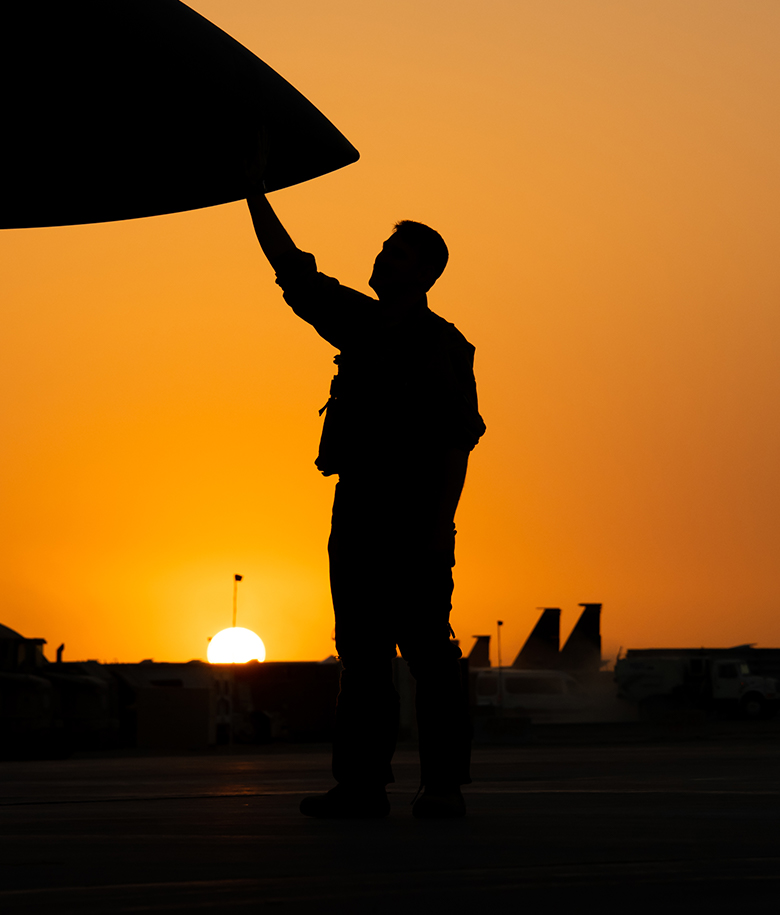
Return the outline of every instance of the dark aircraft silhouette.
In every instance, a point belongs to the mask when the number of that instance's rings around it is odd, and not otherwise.
[[[512,664],[512,668],[538,670],[559,668],[560,616],[562,611],[558,608],[542,608],[543,612],[531,633]]]
[[[601,669],[601,647],[600,620],[602,605],[598,603],[581,603],[582,612],[564,646],[560,648],[560,620],[561,610],[557,608],[540,608],[544,611],[511,666],[514,669],[526,670],[597,671]],[[483,669],[492,667],[489,658],[490,635],[479,635],[468,657],[470,669]]]
[[[178,0],[19,0],[4,7],[0,67],[3,89],[2,111],[3,142],[0,148],[0,229],[89,223],[149,216],[215,205],[241,199],[256,190],[272,191],[308,180],[355,162],[360,154],[330,122],[290,84],[239,43]]]

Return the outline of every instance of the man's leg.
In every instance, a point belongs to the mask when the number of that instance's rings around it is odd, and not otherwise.
[[[393,780],[391,764],[397,737],[399,710],[399,700],[392,681],[392,660],[396,654],[396,643],[387,609],[390,590],[386,585],[385,552],[379,544],[375,529],[380,528],[370,490],[363,486],[346,486],[340,481],[336,490],[329,550],[331,587],[336,625],[336,648],[343,666],[337,703],[333,748],[333,774],[339,786],[324,797],[305,799],[301,811],[313,816],[381,816],[390,811],[384,787]]]
[[[465,688],[462,681],[461,652],[450,636],[449,614],[452,589],[451,565],[447,554],[420,556],[408,579],[410,594],[399,633],[399,645],[416,681],[416,700],[422,785],[432,789],[455,789],[461,785],[470,783],[471,728]]]
[[[343,670],[337,704],[334,736],[332,770],[337,783],[357,788],[383,788],[394,780],[391,764],[397,737],[399,711],[399,699],[392,683],[392,666],[389,660],[378,668],[376,664],[353,663],[342,655]]]
[[[405,583],[406,596],[399,619],[398,644],[417,682],[417,711],[422,785],[426,792],[415,802],[413,814],[422,817],[461,816],[466,812],[459,786],[470,782],[471,727],[466,692],[462,680],[459,648],[449,637],[455,542],[454,514],[465,475],[467,456],[453,462],[454,473],[434,471],[423,475],[409,488],[413,495],[408,504],[405,536],[398,536],[398,542],[406,544]]]
[[[382,524],[375,516],[370,493],[363,487],[350,487],[341,481],[337,487],[329,545],[330,579],[335,618],[336,649],[343,666],[336,712],[336,727],[334,736],[333,775],[339,783],[385,785],[393,781],[391,762],[397,738],[399,711],[399,698],[393,686],[392,661],[396,654],[396,642],[389,614],[388,598],[393,588],[387,581],[384,552],[379,545],[375,529]]]

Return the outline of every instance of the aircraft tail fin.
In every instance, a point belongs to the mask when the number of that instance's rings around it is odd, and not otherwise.
[[[560,653],[560,667],[565,670],[580,671],[599,671],[601,666],[601,646],[600,619],[602,604],[598,603],[582,603],[583,610],[575,626]]]
[[[490,635],[477,635],[473,637],[477,640],[471,650],[468,656],[468,660],[470,669],[481,668],[491,668],[490,658],[489,660]]]
[[[544,608],[539,619],[511,666],[517,669],[556,669],[559,665],[559,652],[560,608]]]

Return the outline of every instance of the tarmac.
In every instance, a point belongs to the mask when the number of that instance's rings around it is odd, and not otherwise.
[[[467,912],[484,909],[532,907],[554,913],[593,907],[598,912],[719,911],[776,906],[780,888],[780,727],[774,722],[739,730],[665,732],[554,730],[524,746],[476,747],[473,758],[473,784],[464,788],[469,816],[457,821],[419,821],[410,814],[419,776],[413,747],[397,751],[390,818],[370,821],[318,821],[298,814],[301,797],[331,787],[327,746],[284,745],[165,756],[96,754],[65,760],[0,762],[0,913],[197,913],[245,911],[370,913]]]

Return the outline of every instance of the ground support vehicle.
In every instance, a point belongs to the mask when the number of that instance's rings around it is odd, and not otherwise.
[[[721,716],[741,717],[749,719],[770,718],[776,714],[778,706],[777,681],[773,678],[754,675],[745,660],[731,656],[720,656],[704,652],[697,654],[633,656],[630,650],[625,657],[617,660],[614,676],[618,689],[618,697],[638,705],[640,717],[653,720],[662,717],[676,710],[697,709]]]
[[[491,668],[473,671],[476,711],[491,709],[498,710],[508,716],[522,716],[539,723],[578,720],[591,704],[576,679],[566,672],[553,670],[522,670],[511,668]]]

